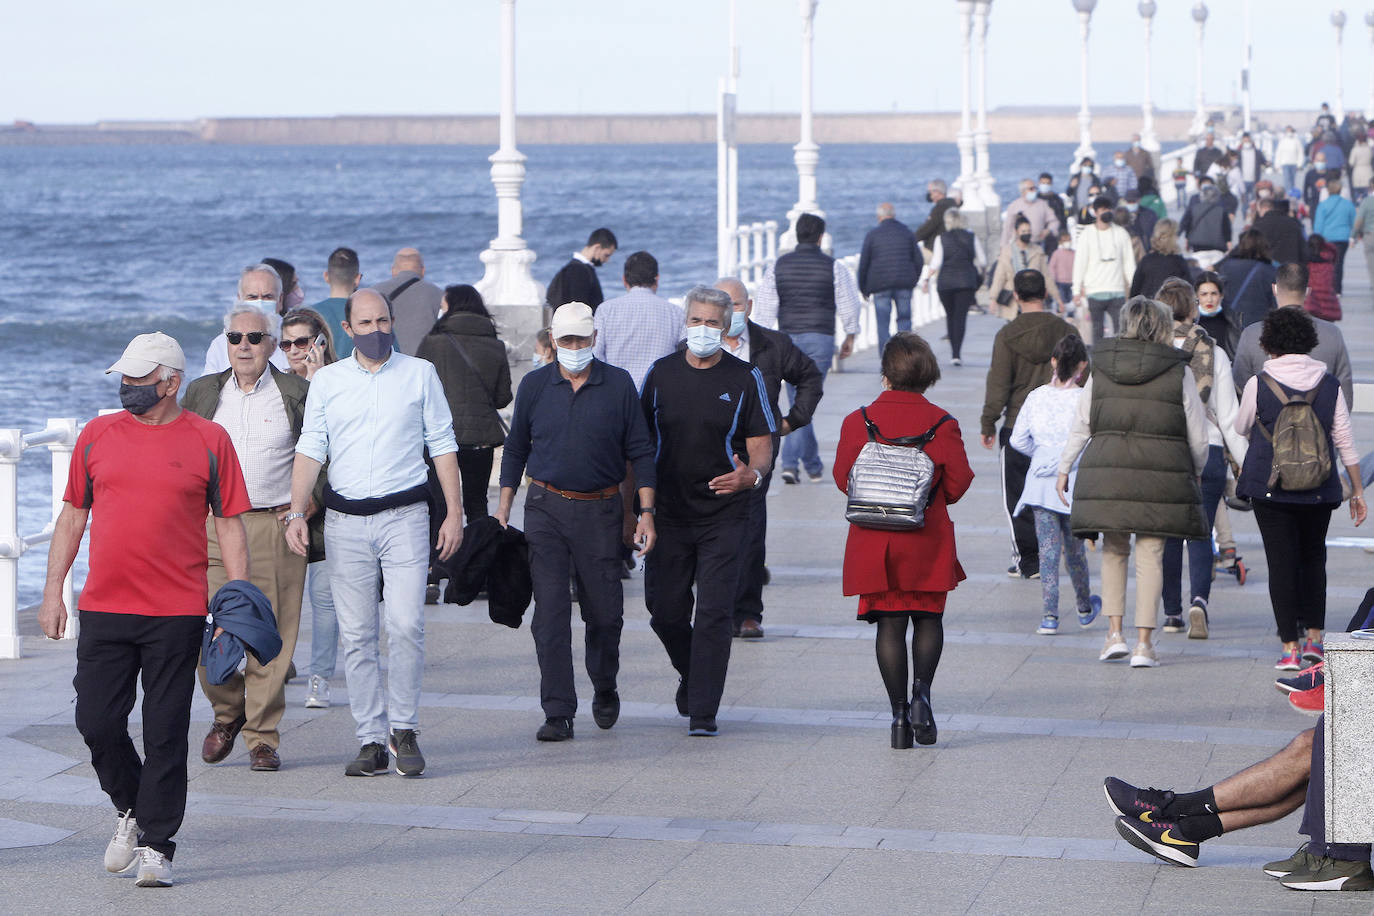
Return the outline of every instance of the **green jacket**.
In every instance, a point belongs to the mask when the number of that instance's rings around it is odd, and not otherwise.
[[[1063,337],[1077,331],[1070,323],[1050,312],[1028,312],[1021,314],[999,330],[995,336],[985,390],[985,401],[980,422],[981,435],[989,436],[995,435],[997,420],[1005,414],[1003,425],[1008,432],[1013,428],[1017,415],[1029,392],[1050,381],[1050,358],[1055,347]]]
[[[1094,347],[1090,412],[1091,439],[1081,457],[1073,494],[1071,525],[1075,535],[1088,536],[1100,532],[1119,532],[1200,540],[1208,536],[1190,444],[1183,398],[1184,368],[1189,355],[1168,345],[1133,339],[1110,338]]]

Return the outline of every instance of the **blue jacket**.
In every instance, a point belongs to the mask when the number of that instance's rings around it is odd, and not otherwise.
[[[1318,205],[1313,221],[1313,233],[1322,235],[1328,242],[1349,242],[1356,215],[1356,207],[1351,201],[1339,195],[1332,195]]]
[[[900,289],[911,290],[917,283],[924,259],[913,233],[907,226],[893,217],[882,221],[866,235],[862,248],[858,274],[859,291],[866,296],[875,292]]]
[[[221,684],[230,678],[244,657],[246,647],[261,664],[267,664],[281,652],[282,642],[270,602],[258,587],[245,580],[232,580],[218,590],[210,602],[210,616],[203,633],[201,662],[207,667],[207,677],[212,684]],[[217,638],[213,636],[216,627],[225,631]]]

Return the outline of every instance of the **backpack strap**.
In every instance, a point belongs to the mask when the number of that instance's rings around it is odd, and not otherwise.
[[[939,420],[925,433],[920,435],[892,438],[884,436],[876,425],[868,416],[865,408],[861,408],[861,414],[868,431],[869,441],[880,441],[892,445],[924,448],[934,437],[940,425],[947,421],[953,419],[950,414],[946,414]]]
[[[1261,372],[1258,377],[1263,381],[1279,401],[1281,406],[1286,406],[1294,402],[1294,396],[1290,395],[1267,373]],[[1320,384],[1316,387],[1302,394],[1296,399],[1304,401],[1313,406]],[[1272,444],[1273,440],[1272,434],[1257,417],[1256,424],[1266,439]]]

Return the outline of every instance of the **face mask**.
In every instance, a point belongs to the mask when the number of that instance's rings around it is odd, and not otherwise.
[[[1052,193],[1053,189],[1052,185],[1048,183],[1040,183],[1038,187],[1040,194],[1048,194]]]
[[[1032,235],[1029,233],[1021,233],[1018,237],[1021,242],[1027,244],[1031,243]]]
[[[1205,317],[1213,317],[1221,313],[1221,304],[1219,299],[1214,305],[1204,305],[1200,300],[1199,305],[1199,313]]]
[[[593,358],[593,348],[589,346],[579,349],[570,349],[559,346],[556,350],[559,364],[570,373],[575,374],[580,373],[588,367]]]
[[[1133,213],[1138,211],[1138,204],[1134,203],[1128,203],[1124,205],[1128,211]]]
[[[531,358],[532,368],[535,369],[539,368],[546,364],[546,362],[539,353],[534,353]]]
[[[686,339],[689,350],[699,358],[707,358],[716,353],[721,346],[722,330],[704,325],[698,325],[686,328]]]
[[[1085,165],[1080,168],[1080,175],[1087,176],[1092,174],[1092,166],[1089,165]]]
[[[1133,141],[1131,145],[1132,145],[1132,149],[1140,149],[1141,145],[1140,141]]]
[[[747,316],[745,312],[739,311],[732,312],[731,322],[728,335],[733,338],[738,338],[745,331],[747,320]]]
[[[589,259],[591,265],[598,268],[605,263],[605,259],[593,257]]]
[[[124,383],[120,385],[119,393],[122,406],[132,414],[136,416],[144,415],[161,401],[162,397],[156,391],[159,382],[147,385],[135,385]]]
[[[1261,199],[1268,199],[1272,197],[1272,191],[1263,189],[1257,192],[1257,196]]]
[[[1038,192],[1033,189],[1026,191],[1024,195],[1023,195],[1026,202],[1031,203],[1038,199]]]
[[[391,353],[393,345],[393,335],[389,332],[375,331],[370,333],[355,335],[352,339],[354,348],[367,358],[373,360],[383,360]]]
[[[1109,225],[1113,223],[1114,219],[1113,211],[1107,210],[1100,213],[1098,217],[1099,221],[1104,225]]]
[[[1126,163],[1124,159],[1118,158],[1114,160],[1114,165],[1119,168],[1124,167]]]
[[[925,196],[925,200],[928,202],[934,202],[934,198],[932,193],[928,191]]]
[[[1314,160],[1314,166],[1317,170],[1321,170],[1325,169],[1326,165],[1325,160]]]

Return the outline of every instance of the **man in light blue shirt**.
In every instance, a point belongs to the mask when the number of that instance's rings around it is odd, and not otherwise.
[[[450,410],[433,364],[393,351],[391,304],[374,289],[359,289],[346,299],[343,328],[354,344],[353,356],[320,369],[313,378],[293,467],[291,511],[286,515],[288,543],[301,556],[309,548],[306,518],[313,482],[326,458],[330,460],[325,498],[325,550],[345,654],[345,670],[361,751],[346,767],[346,776],[370,776],[387,772],[390,751],[402,776],[419,776],[426,765],[416,740],[423,665],[423,603],[430,557],[427,470],[422,452],[427,446],[447,505],[447,516],[436,537],[440,560],[450,558],[462,542],[460,480]],[[389,652],[389,677],[384,695],[378,660],[378,570],[382,573]]]

